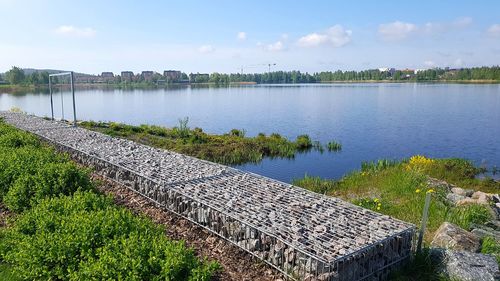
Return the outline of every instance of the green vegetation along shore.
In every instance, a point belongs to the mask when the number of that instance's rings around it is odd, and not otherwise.
[[[446,220],[468,229],[471,223],[482,223],[490,219],[491,215],[487,207],[478,205],[453,206],[446,201],[446,191],[429,184],[429,177],[440,180],[468,189],[485,192],[496,193],[500,192],[500,183],[488,178],[476,180],[475,176],[484,171],[472,165],[469,161],[461,159],[430,159],[423,156],[415,156],[406,161],[399,161],[382,160],[375,162],[363,163],[361,170],[353,172],[339,180],[322,179],[317,177],[306,176],[301,179],[294,180],[294,184],[316,192],[342,198],[353,203],[399,219],[419,225],[421,218],[426,192],[433,192],[433,197],[427,231],[425,238],[430,242],[435,231]]]
[[[488,178],[482,179],[474,178],[485,170],[476,167],[466,160],[460,159],[431,159],[418,155],[402,161],[380,160],[376,162],[363,163],[360,171],[355,171],[339,180],[332,180],[306,176],[293,182],[294,184],[316,192],[341,198],[363,207],[406,221],[413,223],[419,228],[425,199],[427,193],[432,193],[432,198],[426,232],[424,236],[424,245],[429,245],[438,227],[445,221],[453,223],[468,231],[474,224],[483,224],[495,218],[491,206],[478,204],[462,205],[454,205],[446,199],[446,184],[452,184],[467,189],[495,193],[500,193],[500,183]],[[432,249],[425,247],[422,252],[415,253],[411,262],[400,270],[392,274],[391,280],[454,280],[443,274],[442,266],[438,260],[432,256]],[[500,265],[500,243],[491,237],[486,237],[482,240],[481,253],[495,255]]]
[[[110,135],[129,139],[143,144],[174,151],[206,160],[229,165],[234,165],[248,163],[256,163],[260,161],[265,157],[270,157],[293,158],[297,153],[304,152],[311,149],[324,149],[319,143],[312,141],[308,135],[300,135],[293,141],[287,139],[278,134],[265,135],[261,133],[255,137],[247,137],[244,130],[233,129],[229,133],[222,135],[213,135],[205,133],[199,128],[190,129],[188,126],[188,118],[179,120],[179,125],[173,128],[168,128],[157,126],[145,125],[135,126],[117,123],[113,123],[86,121],[79,123],[83,127]]]
[[[337,82],[350,83],[369,82],[367,83],[384,82],[438,82],[461,83],[500,83],[500,66],[463,68],[456,69],[442,68],[422,69],[418,70],[410,69],[372,69],[357,71],[326,71],[311,73],[296,71],[277,71],[261,73],[230,73],[192,74],[180,73],[179,79],[171,79],[159,73],[152,73],[147,77],[143,74],[138,74],[126,79],[112,73],[106,73],[111,77],[77,73],[75,82],[111,87],[140,88],[163,86],[171,84],[220,85],[225,86],[233,84],[285,84],[308,83],[333,83]],[[0,90],[8,91],[22,88],[27,89],[36,85],[49,85],[49,72],[31,69],[28,75],[20,67],[13,67],[0,77]],[[65,77],[52,77],[53,84],[69,83]],[[51,73],[56,73],[56,70],[51,70]]]
[[[0,227],[0,279],[5,280],[197,280],[210,280],[214,272],[220,268],[218,264],[201,260],[181,241],[171,241],[165,235],[165,230],[153,223],[150,219],[136,215],[126,209],[114,205],[112,198],[99,194],[89,176],[90,171],[79,167],[68,159],[67,155],[57,153],[54,149],[43,144],[33,135],[18,130],[0,121],[0,201],[12,213],[6,226]],[[0,212],[7,212],[2,206]]]

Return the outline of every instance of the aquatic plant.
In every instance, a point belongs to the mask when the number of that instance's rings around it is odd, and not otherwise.
[[[331,141],[327,143],[327,147],[329,151],[340,151],[342,148],[342,144],[334,140]]]

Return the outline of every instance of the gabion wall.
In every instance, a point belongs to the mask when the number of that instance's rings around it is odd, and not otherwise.
[[[292,279],[301,280],[384,280],[389,271],[407,261],[410,255],[414,230],[413,226],[349,204],[338,199],[325,197],[262,177],[191,158],[187,159],[187,163],[193,163],[211,175],[205,178],[182,174],[193,167],[176,168],[171,162],[175,176],[169,178],[164,175],[160,166],[148,157],[138,161],[133,154],[139,150],[153,154],[162,152],[134,144],[132,149],[124,149],[130,142],[122,140],[116,141],[112,138],[82,129],[75,129],[62,124],[24,115],[0,112],[7,122],[38,135],[61,151],[67,152],[75,161],[94,168],[96,172],[139,193],[170,211],[180,215],[220,236],[276,268]],[[278,213],[271,209],[279,206],[279,201],[274,205],[264,202],[262,212],[268,212],[264,216],[245,204],[259,204],[258,199],[244,197],[247,201],[231,199],[246,189],[254,193],[259,191],[259,186],[263,186],[263,197],[257,197],[266,202],[266,195],[276,199],[291,195],[290,203],[281,204],[299,212]],[[315,207],[310,202],[315,200],[331,206],[326,209],[319,205]],[[115,146],[99,146],[99,138]],[[297,216],[309,215],[310,220],[299,220]],[[221,195],[211,201],[212,192]],[[167,161],[177,161],[178,156],[174,155]],[[269,217],[275,218],[275,222],[262,220]],[[101,151],[109,148],[123,151]],[[183,176],[190,177],[182,182],[179,178]],[[83,151],[75,147],[83,147],[89,151]],[[330,212],[326,217],[324,212]]]

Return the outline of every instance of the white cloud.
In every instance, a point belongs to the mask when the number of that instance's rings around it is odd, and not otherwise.
[[[352,30],[346,30],[340,25],[334,25],[325,31],[320,33],[313,33],[306,35],[302,37],[298,40],[297,44],[302,47],[313,47],[325,44],[328,44],[334,47],[341,47],[349,43],[351,40]]]
[[[469,17],[462,17],[450,22],[428,22],[424,24],[420,25],[399,21],[391,22],[393,23],[380,24],[378,29],[379,35],[383,38],[387,40],[400,40],[405,39],[413,35],[438,35],[446,33],[451,31],[458,30],[466,28],[472,24],[473,20]]]
[[[385,24],[380,24],[378,30],[379,34],[385,39],[390,40],[397,40],[404,39],[410,35],[418,30],[418,28],[415,24],[398,21],[393,22]]]
[[[201,53],[206,54],[211,53],[215,51],[215,48],[211,45],[204,45],[200,47],[199,46],[198,51]]]
[[[281,41],[277,41],[277,42],[270,44],[266,46],[266,50],[271,51],[281,51],[285,49],[284,45]]]
[[[55,29],[55,33],[66,36],[76,37],[83,38],[87,38],[94,37],[96,33],[97,32],[93,29],[88,27],[85,28],[81,28],[70,25],[62,25]]]
[[[460,67],[464,66],[464,63],[462,59],[461,58],[457,58],[454,62],[453,64],[455,65],[453,66]]]
[[[247,36],[246,32],[238,32],[237,35],[237,39],[242,41],[245,40],[246,40]]]
[[[500,24],[494,24],[490,26],[487,31],[491,36],[500,37]]]
[[[446,32],[459,29],[463,29],[471,25],[473,21],[471,17],[460,17],[462,18],[458,18],[451,22],[430,22],[426,23],[422,28],[422,31],[426,33],[433,34]]]
[[[426,60],[428,61],[424,61],[424,64],[426,67],[430,67],[431,68],[436,66],[436,63],[435,62],[431,60]]]
[[[421,30],[425,33],[430,34],[440,33],[446,31],[447,27],[443,24],[439,23],[427,22],[429,23],[424,24]]]
[[[471,25],[473,21],[471,17],[461,17],[452,22],[452,26],[459,28],[463,28]]]

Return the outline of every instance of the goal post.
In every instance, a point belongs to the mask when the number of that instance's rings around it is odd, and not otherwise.
[[[75,127],[77,126],[76,109],[75,95],[74,86],[74,72],[72,71],[70,72],[66,72],[54,74],[50,74],[49,77],[49,89],[50,95],[51,115],[51,119],[54,120],[54,109],[53,100],[52,81],[51,83],[52,77],[63,76],[67,76],[67,74],[70,78],[70,88],[72,95],[73,115],[73,126]],[[62,111],[63,117],[64,115],[64,111]],[[62,99],[61,102],[63,102]]]

